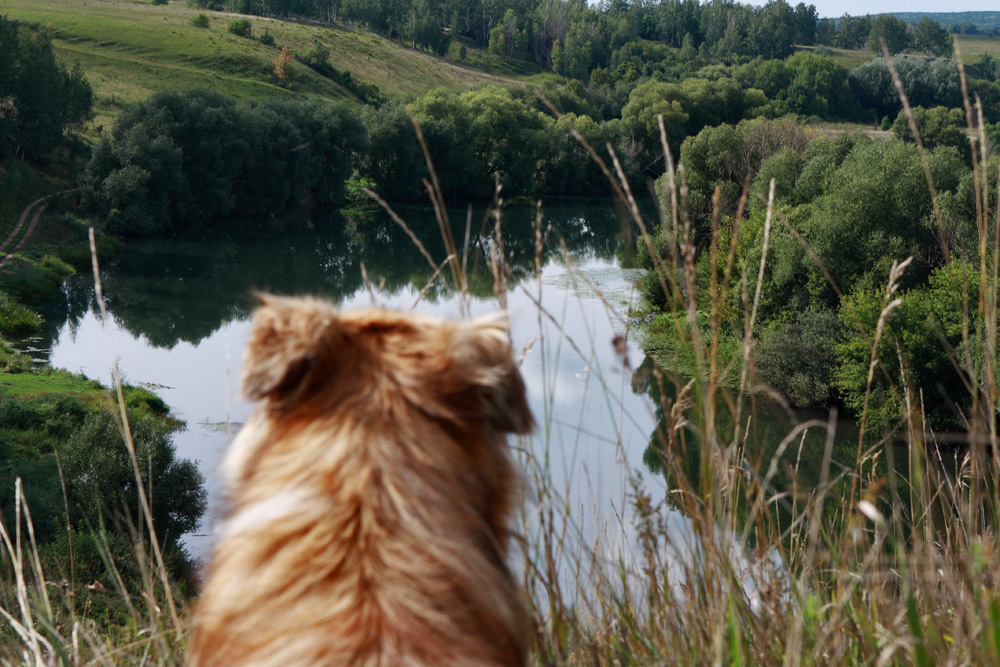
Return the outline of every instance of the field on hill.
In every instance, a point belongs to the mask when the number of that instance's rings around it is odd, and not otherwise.
[[[239,37],[227,31],[228,23],[238,16],[228,13],[204,12],[209,18],[209,28],[194,27],[192,20],[201,12],[178,2],[159,6],[100,0],[8,0],[2,9],[7,16],[49,31],[59,57],[70,66],[79,62],[96,93],[96,125],[108,126],[123,105],[144,99],[159,89],[205,87],[241,98],[261,98],[296,93],[328,99],[356,99],[348,90],[299,63],[294,64],[295,77],[288,90],[280,86],[272,65],[285,43],[297,54],[320,44],[329,49],[330,64],[339,71],[350,71],[354,79],[372,81],[389,98],[409,100],[436,87],[461,91],[482,83],[508,81],[505,77],[481,72],[443,58],[416,51],[373,34],[348,28],[289,22],[251,17],[254,39]],[[274,37],[274,45],[265,45],[256,38],[266,30]],[[491,55],[475,52],[476,65]]]
[[[979,62],[984,54],[988,53],[994,55],[1000,54],[1000,37],[973,35],[962,35],[958,37],[963,60],[969,63]]]

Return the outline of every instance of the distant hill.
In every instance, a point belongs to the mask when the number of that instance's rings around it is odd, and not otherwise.
[[[954,25],[969,24],[974,26],[982,32],[989,32],[995,30],[1000,30],[1000,11],[968,11],[964,12],[892,12],[893,15],[908,23],[917,23],[926,17],[936,21],[944,28]]]

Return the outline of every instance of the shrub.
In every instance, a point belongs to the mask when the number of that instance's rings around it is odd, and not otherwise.
[[[60,451],[73,522],[78,526],[100,526],[102,509],[105,520],[118,518],[125,521],[137,516],[139,503],[135,477],[116,416],[110,411],[102,410],[89,415]],[[130,411],[129,420],[137,456],[143,463],[143,485],[152,485],[156,500],[152,505],[154,524],[163,542],[176,543],[180,536],[196,527],[206,508],[207,497],[203,477],[192,460],[177,458],[169,426],[159,419],[141,411]]]
[[[953,146],[968,158],[969,144],[966,132],[966,123],[964,114],[961,109],[940,106],[931,108],[917,107],[912,108],[913,117],[925,149],[930,150],[938,146]],[[896,138],[906,142],[915,143],[906,112],[901,110],[892,125],[892,130]]]
[[[808,310],[799,313],[793,321],[774,324],[763,333],[754,353],[757,376],[762,383],[778,391],[793,404],[805,407],[825,404],[830,398],[830,390],[836,358],[833,346],[843,338],[843,328],[836,314],[829,310]]]
[[[275,40],[274,36],[270,33],[268,28],[265,28],[259,39],[260,42],[265,45],[272,46],[275,44]]]
[[[39,330],[44,320],[41,315],[18,303],[5,293],[0,292],[0,332],[9,333],[25,333]]]
[[[208,16],[204,13],[200,13],[193,18],[191,22],[194,27],[209,29],[210,25],[210,21]]]
[[[163,399],[151,391],[141,387],[127,386],[124,391],[126,403],[129,408],[149,409],[154,415],[163,416],[167,415],[169,411],[169,407]]]
[[[153,5],[167,5],[169,2],[169,0],[152,0],[151,3]]]
[[[228,24],[228,32],[241,37],[248,38],[252,38],[252,26],[249,19],[242,18],[240,19],[235,19]]]

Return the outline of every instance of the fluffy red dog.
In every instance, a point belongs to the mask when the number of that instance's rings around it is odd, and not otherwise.
[[[243,369],[243,393],[261,404],[232,445],[224,466],[229,479],[229,518],[220,541],[213,550],[209,576],[194,613],[189,664],[200,665],[524,665],[527,654],[527,620],[519,592],[504,559],[518,482],[505,434],[529,432],[534,424],[502,321],[494,318],[459,323],[375,309],[341,313],[320,300],[262,297]]]

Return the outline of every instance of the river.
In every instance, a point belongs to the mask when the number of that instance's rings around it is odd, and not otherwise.
[[[205,559],[220,523],[223,483],[217,470],[229,440],[248,416],[253,406],[238,395],[239,368],[249,331],[253,291],[321,295],[349,308],[373,304],[449,317],[490,313],[500,308],[485,263],[493,223],[474,213],[468,267],[471,284],[467,304],[439,278],[426,288],[433,269],[405,232],[385,215],[371,210],[354,212],[317,225],[245,225],[229,222],[173,239],[130,242],[122,254],[102,264],[101,277],[111,319],[114,351],[127,382],[149,386],[162,396],[188,428],[173,436],[179,456],[196,460],[206,480],[210,507],[199,529],[183,539],[190,553]],[[535,209],[510,207],[503,215],[503,236],[511,281],[505,294],[515,350],[525,355],[522,370],[539,428],[527,441],[532,468],[526,472],[528,513],[538,500],[533,481],[544,476],[566,512],[578,549],[601,542],[610,554],[629,554],[634,547],[631,511],[634,480],[655,498],[665,499],[668,487],[650,443],[659,422],[646,372],[651,364],[637,344],[627,314],[638,298],[636,283],[641,272],[634,268],[635,224],[612,206],[556,205],[543,209],[544,240],[536,271]],[[111,383],[111,354],[96,306],[92,276],[82,273],[67,282],[62,293],[42,307],[46,323],[36,354],[54,364]],[[437,264],[446,257],[437,222],[425,209],[405,209],[400,212]],[[824,437],[816,429],[798,455],[807,478],[816,478]],[[787,418],[766,419],[763,437],[774,445],[790,428]],[[683,532],[686,519],[670,510],[666,521]],[[463,239],[465,214],[454,212],[456,238]],[[612,344],[616,337],[626,337],[625,355]],[[840,439],[849,447],[850,428]]]

